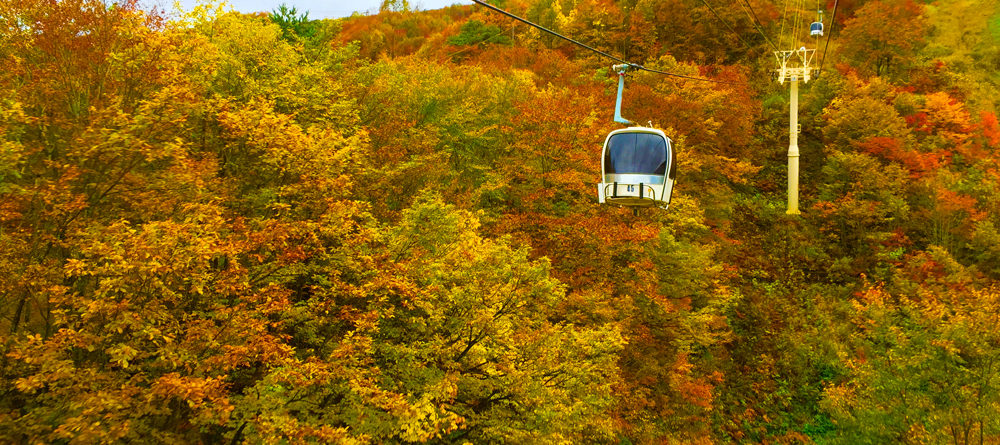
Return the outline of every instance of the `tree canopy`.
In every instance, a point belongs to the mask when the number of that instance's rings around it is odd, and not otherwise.
[[[800,86],[801,217],[784,214],[789,92],[772,79],[772,43],[806,42],[808,35],[787,35],[795,16],[812,18],[815,11],[772,0],[725,5],[695,0],[508,0],[497,5],[629,61],[688,78],[637,71],[626,80],[625,115],[665,131],[678,154],[678,181],[669,210],[633,211],[597,204],[601,143],[611,130],[617,79],[606,58],[472,4],[424,12],[407,1],[384,0],[378,14],[319,20],[286,4],[270,12],[244,15],[210,3],[172,17],[133,0],[0,0],[0,287],[0,443],[847,443],[1000,443],[997,316],[1000,312],[1000,132],[994,98],[1000,87],[1000,8],[988,1],[857,0],[840,2],[820,76]]]

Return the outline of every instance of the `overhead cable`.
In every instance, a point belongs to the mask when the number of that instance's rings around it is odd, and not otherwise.
[[[745,11],[747,11],[753,25],[758,32],[772,48],[775,52],[779,51],[777,47],[767,36],[763,31],[763,27],[758,18],[754,10],[748,0],[743,0],[743,3],[741,3],[741,8],[744,2],[746,4]]]
[[[780,17],[781,17],[781,24],[778,37],[778,44],[779,46],[783,45],[784,36],[785,20],[786,17],[788,0],[785,0],[784,8],[782,13]]]
[[[752,46],[744,40],[741,34],[737,32],[730,26],[728,22],[721,18],[712,6],[708,4],[706,0],[702,0],[702,3],[706,5],[715,17],[721,22],[732,32],[738,37],[741,42],[749,48],[752,48]]]
[[[641,70],[673,77],[724,84],[735,84],[735,82],[729,82],[697,77],[683,75],[647,68],[641,65],[635,64],[597,49],[525,19],[494,6],[481,0],[472,0],[473,2],[545,32],[615,61],[626,65],[632,69]]]
[[[799,46],[798,38],[801,36],[803,27],[804,20],[803,13],[805,0],[799,0],[798,6],[796,10],[796,23],[794,31],[796,40],[794,46],[793,44],[793,49]]]
[[[837,8],[838,1],[835,0],[834,7],[832,15],[829,29],[827,33],[827,39],[820,63],[819,71],[818,69],[817,74],[818,78],[822,71],[830,41],[832,37],[833,30],[835,25],[835,20]]]

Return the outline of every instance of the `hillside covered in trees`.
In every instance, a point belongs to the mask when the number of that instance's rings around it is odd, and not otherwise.
[[[787,35],[793,13],[814,21],[814,5],[776,0],[503,0],[495,5],[633,63],[710,82],[640,71],[628,78],[623,113],[667,132],[678,152],[678,179],[670,209],[638,211],[597,204],[601,142],[612,129],[617,77],[605,58],[476,5],[415,12],[405,0],[388,0],[377,15],[318,21],[286,9],[249,16],[206,5],[182,14],[143,9],[133,0],[0,0],[0,443],[603,443],[1000,444],[1000,109],[1000,5],[991,0],[845,0],[823,4],[829,40]],[[773,47],[797,40],[817,47],[819,75],[800,87],[801,215],[785,214],[789,87],[775,82]]]

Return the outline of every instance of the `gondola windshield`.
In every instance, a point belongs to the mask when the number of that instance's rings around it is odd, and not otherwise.
[[[660,175],[658,183],[662,183],[662,175],[666,172],[667,160],[667,153],[666,140],[659,135],[650,133],[637,133],[621,133],[612,135],[608,143],[608,148],[605,152],[605,174],[631,174]]]

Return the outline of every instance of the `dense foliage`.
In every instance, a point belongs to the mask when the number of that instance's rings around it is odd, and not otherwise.
[[[821,75],[801,88],[802,216],[784,214],[788,92],[771,79],[770,37],[784,32],[789,6],[776,0],[751,0],[746,9],[694,0],[530,0],[498,2],[515,13],[650,68],[725,82],[702,82],[641,72],[629,78],[624,114],[666,130],[679,152],[679,182],[669,211],[631,211],[596,204],[600,143],[610,129],[616,80],[605,59],[476,6],[412,12],[407,1],[386,0],[378,15],[316,21],[292,7],[250,16],[205,6],[174,16],[141,9],[135,0],[0,0],[0,442],[7,443],[402,443],[1000,443],[1000,125],[995,97],[1000,89],[1000,7],[992,1],[857,0],[841,2]]]

